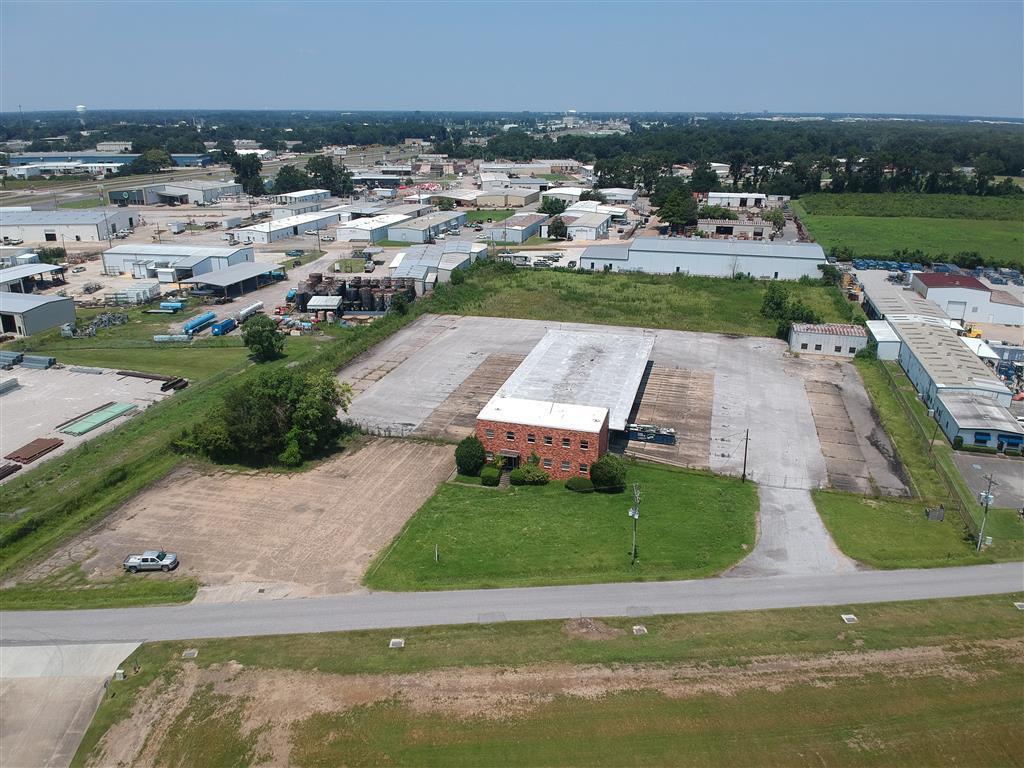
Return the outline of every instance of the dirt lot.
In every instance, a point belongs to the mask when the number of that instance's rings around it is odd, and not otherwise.
[[[261,764],[286,765],[292,761],[293,726],[317,714],[346,712],[388,701],[413,713],[463,719],[469,731],[486,721],[525,716],[560,697],[593,700],[630,692],[654,691],[672,699],[703,697],[731,697],[748,692],[779,692],[797,686],[821,686],[837,689],[875,675],[888,680],[939,677],[953,684],[976,681],[978,674],[955,650],[937,645],[885,650],[856,650],[817,655],[762,656],[741,665],[723,667],[682,663],[601,665],[535,664],[518,667],[465,667],[415,673],[347,675],[247,667],[235,661],[203,668],[192,662],[184,662],[169,682],[161,678],[138,696],[131,716],[114,725],[99,742],[87,765],[151,765],[157,761],[167,738],[181,740],[179,714],[187,710],[194,694],[201,698],[206,685],[223,698],[217,712],[238,712],[237,735],[256,737],[255,754],[263,756]],[[1012,660],[1022,650],[1020,641],[979,642],[974,646],[977,652]],[[595,642],[609,636],[601,622],[590,622],[596,629]],[[578,630],[567,626],[567,633],[578,634]]]
[[[117,575],[126,553],[160,546],[177,553],[183,565],[173,574],[144,574],[140,578],[197,577],[203,585],[197,599],[212,602],[332,594],[357,590],[366,565],[378,550],[388,544],[408,519],[455,467],[451,446],[371,439],[307,472],[291,474],[217,472],[209,475],[192,468],[182,468],[138,495],[111,516],[102,527],[62,548],[29,576],[39,577],[74,560],[93,578],[108,579]]]

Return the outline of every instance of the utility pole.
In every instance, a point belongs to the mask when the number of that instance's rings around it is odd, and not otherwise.
[[[984,531],[987,521],[987,516],[990,504],[994,497],[991,492],[993,485],[998,485],[994,480],[991,473],[983,478],[988,480],[988,486],[986,491],[979,494],[980,500],[984,506],[983,522],[978,535],[977,550],[975,551],[980,552],[984,538]]]
[[[747,464],[749,440],[749,427],[745,432],[744,445],[743,468],[741,478],[741,482],[745,482],[747,475]]]
[[[631,559],[631,565],[635,565],[638,561],[637,538],[637,527],[641,497],[639,484],[633,484],[633,505],[628,512],[633,521],[633,529]]]

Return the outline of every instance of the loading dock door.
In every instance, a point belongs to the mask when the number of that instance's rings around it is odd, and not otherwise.
[[[946,310],[949,317],[961,321],[965,319],[967,302],[963,301],[948,301]]]

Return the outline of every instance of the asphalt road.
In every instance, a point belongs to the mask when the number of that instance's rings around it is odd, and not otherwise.
[[[1005,593],[1024,590],[1024,563],[1001,564],[929,570],[869,571],[824,575],[713,579],[676,582],[586,585],[578,586],[423,593],[371,593],[312,599],[296,599],[124,609],[0,613],[0,645],[143,641],[299,633],[583,617],[638,616],[854,604]]]

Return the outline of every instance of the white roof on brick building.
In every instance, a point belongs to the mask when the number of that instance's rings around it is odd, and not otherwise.
[[[608,415],[608,410],[602,407],[588,406],[501,396],[501,394],[494,395],[477,417],[482,420],[592,433],[599,433]]]

